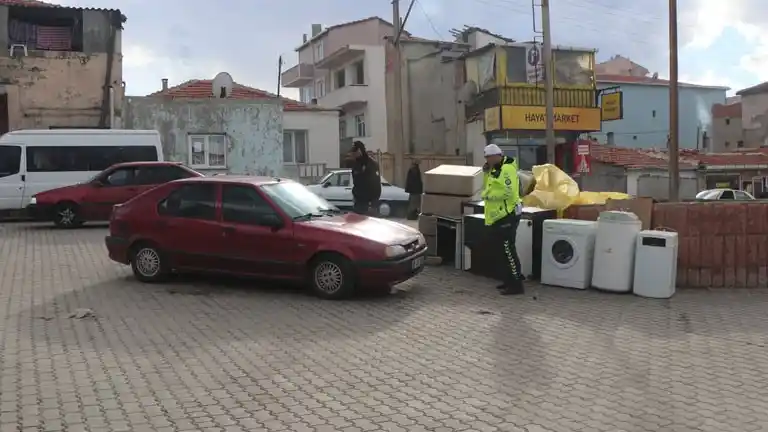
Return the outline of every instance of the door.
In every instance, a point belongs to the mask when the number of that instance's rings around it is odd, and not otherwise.
[[[216,201],[217,185],[212,183],[189,183],[180,185],[158,204],[158,216],[152,224],[153,230],[151,237],[158,242],[162,250],[168,254],[174,268],[181,268],[195,270],[224,270],[223,262],[216,253],[223,239],[221,226],[217,218]]]
[[[191,173],[178,166],[170,165],[165,166],[159,165],[151,166],[139,166],[135,168],[135,183],[140,193],[162,184],[181,179],[192,177]]]
[[[132,198],[140,193],[141,187],[136,184],[135,167],[122,167],[106,171],[91,182],[81,204],[84,213],[84,217],[89,220],[108,220],[114,205],[121,204]]]
[[[297,258],[297,245],[294,240],[292,228],[276,227],[274,223],[282,221],[282,217],[255,187],[247,185],[223,185],[221,202],[222,220],[222,235],[225,241],[220,243],[221,249],[217,254],[227,258],[227,268],[233,272],[285,279],[293,279],[303,276],[302,267]]]
[[[22,207],[25,180],[23,158],[23,147],[20,145],[5,145],[0,145],[0,210],[16,210]]]
[[[353,185],[351,172],[339,172],[332,175],[328,181],[330,186],[323,188],[323,192],[321,196],[334,205],[338,207],[346,207],[351,208],[353,205],[353,200],[352,189]]]

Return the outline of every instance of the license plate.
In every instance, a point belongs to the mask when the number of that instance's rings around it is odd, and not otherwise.
[[[415,270],[421,268],[424,264],[424,257],[420,257],[415,259],[412,261],[412,269]]]

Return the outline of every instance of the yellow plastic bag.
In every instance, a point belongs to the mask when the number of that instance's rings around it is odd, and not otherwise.
[[[600,205],[605,204],[609,199],[620,200],[625,200],[633,198],[629,195],[624,193],[614,192],[597,192],[581,191],[575,201],[571,205]]]
[[[575,202],[579,195],[579,189],[577,183],[568,175],[554,165],[549,164],[533,166],[532,172],[536,182],[534,190],[528,195],[523,198],[523,205],[530,207],[536,207],[545,209],[556,210],[560,213]]]

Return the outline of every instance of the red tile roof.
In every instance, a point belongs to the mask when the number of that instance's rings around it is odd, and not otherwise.
[[[646,85],[669,86],[669,81],[662,79],[645,76],[643,77],[621,75],[597,74],[596,77],[597,82],[620,83]],[[708,88],[717,89],[730,89],[725,86],[700,85],[680,82],[677,84],[682,87]]]
[[[150,94],[149,97],[166,97],[174,99],[206,99],[213,98],[212,91],[213,80],[190,80],[176,86]],[[229,99],[244,100],[276,100],[278,96],[269,92],[235,83]],[[281,97],[285,111],[338,111],[335,109],[327,108],[305,104],[301,102],[286,98]]]
[[[654,168],[667,169],[669,159],[666,151],[651,149],[637,149],[602,145],[593,143],[590,152],[592,159],[598,162],[633,169]],[[697,150],[687,149],[679,151],[679,164],[681,169],[694,169],[700,166],[732,166],[737,167],[743,165],[768,165],[768,148],[758,148],[726,153],[703,153]]]
[[[736,103],[728,104],[714,104],[711,109],[712,117],[715,118],[740,118],[742,114],[742,105],[740,101]]]

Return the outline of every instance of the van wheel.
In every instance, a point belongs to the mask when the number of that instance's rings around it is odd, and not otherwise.
[[[309,284],[312,291],[315,295],[322,298],[336,300],[348,297],[354,292],[355,284],[354,272],[351,263],[344,257],[340,255],[331,253],[326,253],[318,256],[311,262],[309,272]]]
[[[387,202],[379,202],[377,212],[378,210],[378,217],[386,218],[387,217],[391,216],[392,214],[393,207],[391,203]]]
[[[65,202],[57,205],[54,210],[53,220],[55,225],[60,228],[73,228],[81,226],[83,222],[80,217],[79,212],[79,208],[76,203]]]
[[[133,247],[130,256],[131,265],[135,278],[140,281],[146,283],[153,283],[165,281],[169,273],[166,267],[166,262],[162,254],[157,247],[148,243],[139,243]]]

